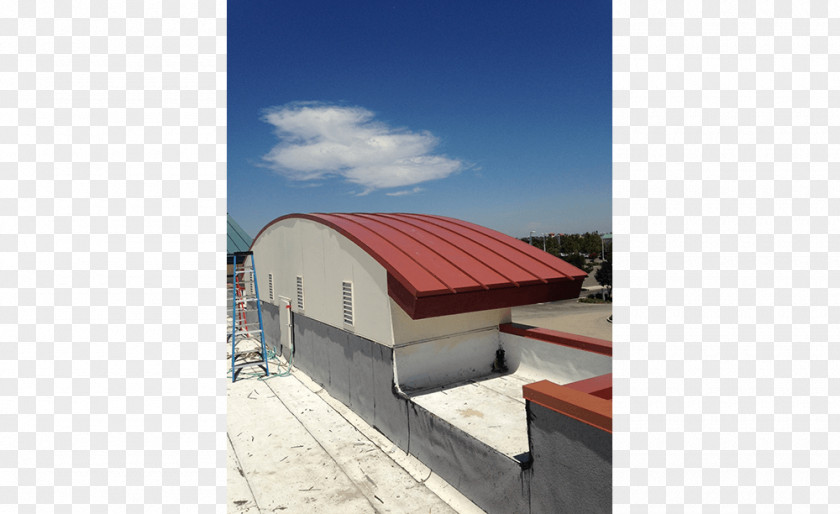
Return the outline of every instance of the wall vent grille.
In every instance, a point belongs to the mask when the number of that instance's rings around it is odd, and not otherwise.
[[[344,281],[342,284],[342,293],[343,315],[344,324],[353,326],[353,309],[352,286],[351,282]]]
[[[302,276],[297,276],[296,279],[297,303],[297,307],[298,311],[304,311],[304,300],[303,285],[303,281]]]
[[[269,273],[268,276],[268,291],[269,301],[273,302],[274,300],[274,290],[273,277],[273,273]]]

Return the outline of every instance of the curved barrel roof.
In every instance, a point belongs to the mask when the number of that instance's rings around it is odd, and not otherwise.
[[[397,213],[317,213],[313,214],[292,214],[275,219],[264,227],[254,240],[273,224],[289,218],[299,218],[318,222],[334,229],[361,247],[386,269],[388,276],[388,294],[414,319],[573,298],[579,295],[585,272],[547,253],[519,240],[484,227],[456,219],[433,215]]]

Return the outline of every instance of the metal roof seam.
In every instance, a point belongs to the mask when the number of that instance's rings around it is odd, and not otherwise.
[[[548,281],[522,266],[522,265],[498,252],[492,248],[474,238],[470,238],[463,234],[446,226],[428,221],[430,223],[443,229],[466,238],[496,255],[500,258],[510,263],[524,272],[532,276],[543,283],[548,283]],[[567,278],[571,278],[569,275],[533,257],[511,245],[493,236],[493,240],[508,247],[517,252],[561,274]],[[489,237],[491,234],[485,234],[468,226],[455,223],[452,224],[462,228],[468,229],[472,232],[485,235]],[[444,222],[453,220],[449,218],[439,216],[429,215],[439,221]],[[417,215],[408,214],[409,216],[413,217]]]
[[[492,272],[500,276],[506,280],[519,286],[518,282],[511,279],[499,271],[491,269],[473,256],[459,248],[455,245],[424,228],[407,222],[402,219],[394,217],[396,214],[382,214],[378,216],[409,225],[428,234],[433,237],[445,243],[476,261],[480,263],[486,268]],[[457,264],[438,251],[414,237],[411,237],[408,233],[402,232],[407,236],[436,254],[481,286],[486,290],[491,289],[487,284],[479,279],[461,266]]]
[[[502,234],[498,234],[490,229],[452,218],[431,215],[429,216],[444,221],[448,221],[458,226],[486,236],[491,238],[495,241],[519,252],[533,260],[541,264],[550,268],[568,278],[573,278],[569,274],[546,260],[544,260],[520,250],[508,242],[497,236]],[[527,246],[539,252],[535,247]],[[546,253],[547,256],[552,256]],[[511,238],[517,241],[517,239]]]
[[[427,267],[415,259],[402,249],[385,238],[361,224],[357,221],[347,217],[345,213],[337,213],[335,214],[317,214],[320,216],[334,216],[359,227],[372,233],[378,238],[391,246],[411,260],[419,267],[425,271],[439,282],[448,290],[452,293],[458,292],[445,282],[435,273]],[[371,250],[370,247],[351,237],[342,230],[343,234],[364,248],[379,261],[381,257],[380,263],[387,269],[394,267],[388,265],[384,258],[377,253]],[[394,274],[397,279],[401,278],[410,284],[407,278],[403,277],[394,269]],[[364,213],[350,213],[357,216]]]
[[[368,253],[388,271],[393,268],[382,256],[358,237],[350,233],[335,223],[326,218],[331,214],[323,213],[292,213],[286,215],[280,216],[272,220],[261,229],[252,241],[250,249],[252,249],[258,240],[269,228],[282,221],[288,219],[302,219],[322,224],[331,228],[339,232]],[[417,295],[418,292],[406,278],[404,285],[412,295]],[[428,272],[425,268],[421,268],[425,271]]]
[[[441,216],[401,213],[295,213],[276,218],[260,230],[251,246],[264,236],[269,237],[274,228],[298,226],[294,222],[302,220],[319,224],[343,236],[369,255],[384,268],[388,283],[388,294],[413,319],[417,319],[576,297],[585,274],[571,265],[561,261],[547,253],[541,258],[537,250],[514,238],[468,222]]]

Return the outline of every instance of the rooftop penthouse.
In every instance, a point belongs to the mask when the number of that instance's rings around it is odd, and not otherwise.
[[[511,322],[512,307],[577,298],[586,273],[525,243],[480,226],[446,217],[411,214],[295,214],[275,219],[259,232],[252,245],[266,344],[396,446],[421,462],[485,512],[603,512],[611,510],[611,461],[612,343],[605,340]]]

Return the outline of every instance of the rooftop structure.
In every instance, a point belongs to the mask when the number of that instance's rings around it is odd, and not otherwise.
[[[611,504],[611,342],[511,323],[511,307],[578,297],[585,272],[518,240],[474,224],[438,216],[411,214],[297,214],[277,218],[260,231],[250,248],[260,265],[257,272],[266,344],[399,447],[414,456],[487,512],[517,512],[538,506],[545,511],[602,511]]]
[[[569,264],[511,237],[471,223],[439,216],[408,214],[294,214],[274,219],[258,234],[256,240],[276,225],[291,225],[297,220],[312,221],[333,229],[363,249],[387,271],[387,294],[413,319],[529,304],[575,297],[586,274]]]

